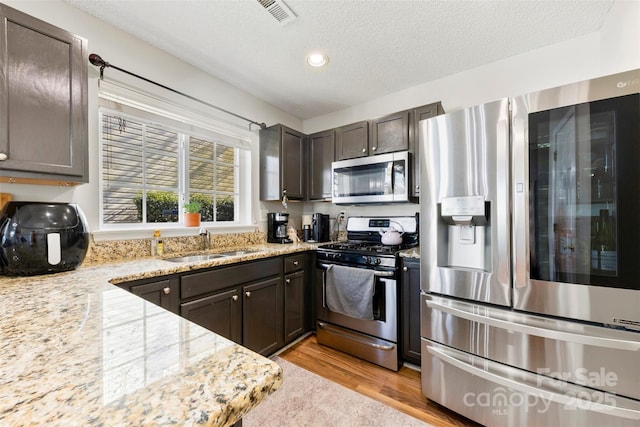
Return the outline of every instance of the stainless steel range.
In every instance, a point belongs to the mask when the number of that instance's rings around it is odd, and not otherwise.
[[[398,254],[401,250],[418,245],[418,214],[410,217],[349,217],[347,221],[347,235],[348,241],[323,245],[317,249],[316,303],[317,307],[317,339],[319,343],[342,351],[392,370],[399,370],[398,341]],[[383,244],[383,241],[399,244]]]

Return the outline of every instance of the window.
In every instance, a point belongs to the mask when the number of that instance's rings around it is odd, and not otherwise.
[[[174,131],[142,122],[131,117],[104,110],[101,115],[102,133],[102,219],[104,224],[132,224],[165,222],[178,223],[179,177],[179,134]]]
[[[107,92],[101,93],[100,105],[101,229],[136,228],[163,228],[180,225],[182,221],[182,206],[188,201],[196,201],[201,203],[201,221],[208,226],[242,225],[248,223],[251,207],[250,189],[250,150],[247,136],[237,136],[225,131],[215,131],[211,124],[194,120],[191,113],[188,119],[171,111],[166,111],[137,102],[124,100],[121,96],[115,97]]]
[[[238,172],[235,149],[226,145],[209,141],[201,138],[190,137],[188,151],[190,200],[199,201],[203,206],[201,213],[202,220],[218,222],[227,221],[234,221],[236,214],[235,210],[237,195],[236,179]]]

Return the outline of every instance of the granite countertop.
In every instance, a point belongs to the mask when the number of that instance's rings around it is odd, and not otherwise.
[[[83,266],[73,271],[55,274],[25,277],[0,276],[0,391],[0,425],[62,425],[67,426],[94,425],[206,425],[225,426],[233,424],[282,384],[282,370],[276,363],[113,285],[117,283],[272,256],[316,249],[314,245],[301,243],[292,245],[260,245],[253,247],[261,252],[189,264],[149,258],[132,261]]]
[[[414,258],[419,259],[420,257],[420,247],[418,246],[416,247],[410,248],[399,252],[399,256],[405,258]]]

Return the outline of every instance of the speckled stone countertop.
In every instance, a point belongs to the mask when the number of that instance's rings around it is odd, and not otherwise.
[[[137,425],[201,425],[226,426],[234,423],[282,384],[282,370],[276,363],[121,289],[111,284],[265,257],[315,249],[314,245],[265,245],[252,246],[262,252],[190,264],[177,263],[151,258],[83,266],[71,272],[27,277],[0,277],[0,426],[33,425],[68,426],[105,425],[114,426]]]
[[[412,247],[414,248],[407,249],[399,252],[399,256],[405,258],[414,258],[419,259],[420,257],[420,248],[418,247]]]

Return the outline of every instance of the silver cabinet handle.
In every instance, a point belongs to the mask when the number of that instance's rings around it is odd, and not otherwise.
[[[285,278],[285,282],[288,284],[292,283],[291,282],[291,279],[287,278],[286,280]]]
[[[4,153],[0,153],[0,161],[3,161],[7,159],[8,157],[8,155]]]
[[[251,296],[251,292],[250,291],[246,291],[248,292],[245,292],[246,297],[250,297]]]
[[[406,271],[404,272],[408,271],[408,267],[404,266],[403,269],[403,271]]]
[[[631,341],[611,338],[592,336],[583,334],[539,327],[500,319],[479,314],[469,312],[461,308],[457,308],[453,306],[441,304],[437,302],[428,300],[426,303],[428,307],[471,321],[503,329],[555,340],[560,340],[594,346],[601,347],[612,348],[629,351],[640,351],[640,342]]]
[[[293,262],[293,263],[296,267],[299,263],[297,260]]]
[[[415,188],[417,190],[421,189],[420,188],[420,185],[416,185]]]
[[[558,404],[572,406],[576,406],[583,409],[629,419],[640,419],[640,412],[632,409],[618,407],[582,399],[571,396],[571,394],[562,394],[510,378],[491,372],[491,365],[488,370],[479,368],[457,358],[440,349],[427,345],[425,350],[445,363],[494,383],[528,394],[546,399]],[[489,362],[489,365],[496,362]]]
[[[238,299],[238,295],[233,295],[232,298],[233,301],[237,301]]]
[[[164,287],[166,288],[162,288],[164,289],[162,290],[165,295],[169,295],[171,291],[170,287]]]
[[[376,151],[376,147],[375,146],[371,148],[372,151]]]
[[[366,148],[363,148],[362,151],[364,154],[366,152]]]

